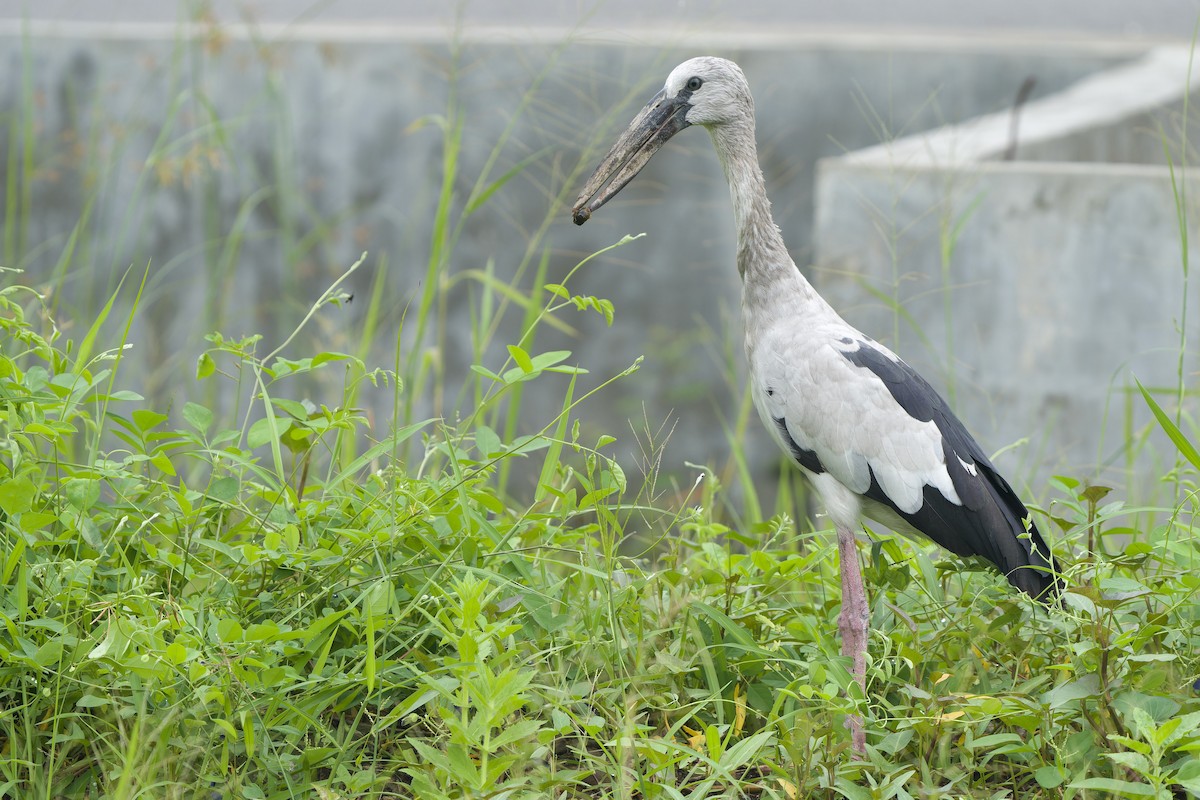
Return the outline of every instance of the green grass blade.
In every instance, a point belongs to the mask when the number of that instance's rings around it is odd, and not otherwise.
[[[1200,454],[1192,443],[1165,411],[1161,407],[1146,388],[1139,381],[1134,379],[1147,405],[1163,430],[1174,444],[1178,450],[1196,469],[1200,470]]]

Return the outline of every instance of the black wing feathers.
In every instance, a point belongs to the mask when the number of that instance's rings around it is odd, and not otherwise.
[[[774,418],[775,423],[783,439],[787,443],[790,454],[796,462],[814,474],[819,474],[825,472],[824,468],[815,452],[801,447],[792,437],[788,430],[785,418]]]
[[[886,505],[937,544],[961,556],[979,555],[994,563],[1015,587],[1035,597],[1049,598],[1059,593],[1061,586],[1057,568],[1044,541],[1029,516],[1028,510],[937,392],[918,373],[902,361],[893,360],[866,341],[856,351],[843,353],[848,360],[878,377],[904,411],[919,421],[933,421],[942,435],[946,467],[962,505],[948,501],[936,487],[924,486],[922,504],[914,513],[904,513],[886,496],[873,474],[867,497]],[[975,467],[973,475],[967,465]]]

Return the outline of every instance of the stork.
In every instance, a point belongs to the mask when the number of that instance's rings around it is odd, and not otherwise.
[[[838,622],[843,655],[851,657],[853,676],[865,692],[865,660],[869,615],[855,541],[863,516],[904,534],[918,532],[959,556],[984,556],[1018,589],[1046,603],[1061,591],[1057,565],[1024,504],[929,382],[892,352],[851,326],[819,295],[794,264],[772,217],[756,149],[754,105],[746,77],[736,63],[717,57],[697,57],[680,64],[618,139],[586,184],[573,209],[573,221],[580,225],[628,184],[673,135],[694,124],[708,129],[729,184],[737,235],[736,262],[741,277],[744,338],[753,401],[768,432],[814,487],[836,529],[843,600]],[[862,720],[853,715],[847,722],[856,754],[866,752]]]

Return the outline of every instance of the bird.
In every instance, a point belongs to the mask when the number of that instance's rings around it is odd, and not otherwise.
[[[851,659],[853,677],[864,691],[869,612],[855,540],[864,517],[905,535],[921,534],[960,557],[982,556],[997,568],[1014,587],[1049,605],[1063,590],[1059,567],[1025,505],[938,392],[916,371],[885,346],[848,324],[798,270],[774,221],[757,152],[754,103],[745,74],[734,61],[704,55],[686,61],[672,70],[663,86],[629,124],[585,184],[572,210],[573,221],[580,226],[625,187],[674,134],[697,124],[708,131],[728,182],[737,236],[736,265],[741,277],[744,343],[753,402],[769,434],[812,485],[837,533],[842,599],[838,622],[843,654]],[[862,719],[852,714],[847,721],[855,754],[866,754]]]

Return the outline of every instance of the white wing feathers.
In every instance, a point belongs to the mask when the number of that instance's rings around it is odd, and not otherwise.
[[[899,511],[909,514],[921,508],[925,486],[935,487],[950,503],[962,505],[946,467],[943,437],[933,420],[917,420],[900,405],[877,374],[852,362],[848,355],[868,346],[897,364],[899,360],[891,352],[847,327],[839,330],[801,331],[775,328],[751,351],[752,373],[757,378],[753,396],[766,425],[788,452],[797,447],[812,453],[827,473],[856,494],[866,495],[873,475],[883,493]],[[783,441],[780,419],[792,441]]]

